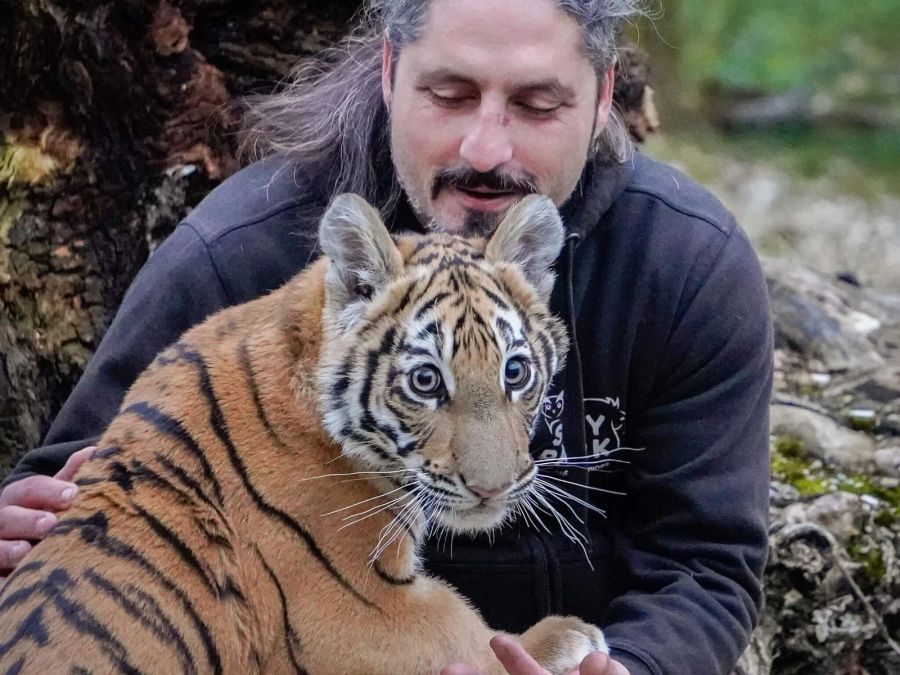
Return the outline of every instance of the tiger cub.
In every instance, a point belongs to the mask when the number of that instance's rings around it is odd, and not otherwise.
[[[77,474],[81,495],[52,532],[15,571],[0,594],[0,671],[19,673],[93,672],[152,673],[436,673],[449,662],[464,661],[489,674],[505,672],[488,648],[493,632],[455,589],[422,573],[417,550],[430,527],[472,532],[497,527],[510,517],[537,473],[527,443],[549,380],[561,368],[568,345],[564,327],[546,308],[564,232],[557,211],[546,197],[529,197],[512,209],[488,241],[441,234],[392,239],[375,210],[357,196],[336,197],[319,226],[323,257],[275,293],[216,314],[161,353],[133,385],[94,455]],[[517,638],[553,674],[575,667],[588,652],[606,647],[600,630],[577,619],[550,616]]]

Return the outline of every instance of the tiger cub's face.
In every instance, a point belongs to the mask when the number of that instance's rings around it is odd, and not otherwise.
[[[551,268],[562,246],[564,228],[550,199],[530,196],[512,209],[489,240],[437,234],[393,240],[375,211],[359,197],[345,195],[337,198],[323,219],[319,234],[322,247],[331,260],[326,277],[326,299],[323,318],[324,338],[318,376],[320,405],[328,432],[342,444],[345,453],[413,493],[409,501],[428,518],[457,531],[487,530],[507,520],[537,473],[527,447],[551,377],[562,368],[568,342],[563,324],[549,313],[546,304],[555,279]]]

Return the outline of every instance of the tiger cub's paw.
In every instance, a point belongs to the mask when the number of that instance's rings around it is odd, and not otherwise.
[[[554,675],[561,675],[577,667],[586,656],[595,651],[609,652],[602,630],[593,625],[571,616],[550,616],[537,623],[520,636],[520,640],[527,652],[544,668]]]

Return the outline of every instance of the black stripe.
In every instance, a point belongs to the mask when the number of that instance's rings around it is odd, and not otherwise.
[[[110,597],[124,610],[127,615],[138,622],[156,636],[164,645],[174,647],[182,664],[181,673],[198,673],[193,658],[183,637],[152,596],[133,585],[129,584],[124,587],[119,586],[92,570],[86,570],[84,578],[99,591]]]
[[[180,503],[190,505],[194,503],[189,495],[182,489],[174,484],[167,478],[135,459],[132,458],[127,469],[130,481],[139,480],[153,483],[158,488],[173,493]]]
[[[469,312],[469,307],[465,312],[461,313],[456,322],[452,331],[454,338],[454,345],[453,354],[455,355],[460,347],[464,349],[467,342],[466,338],[467,337],[461,334],[466,323],[466,316]]]
[[[248,471],[229,434],[223,413],[214,392],[206,363],[199,353],[188,351],[182,348],[182,356],[196,366],[200,380],[200,387],[208,402],[210,410],[210,424],[220,441],[226,448],[232,465],[257,507],[267,515],[276,519],[289,528],[303,540],[310,552],[331,574],[341,585],[367,606],[375,606],[350,584],[340,573],[318,545],[312,536],[301,524],[286,513],[268,502],[251,481]]]
[[[15,578],[32,571],[36,571],[42,569],[46,563],[40,560],[36,560],[19,566],[15,568],[13,573],[6,579],[6,585]]]
[[[395,396],[399,398],[408,404],[414,406],[421,407],[422,403],[408,395],[402,385],[397,384],[390,388],[390,392]]]
[[[133,489],[133,481],[131,473],[125,465],[119,461],[111,462],[109,466],[110,472],[107,479],[118,486],[127,493]]]
[[[201,466],[205,480],[211,484],[218,504],[223,504],[223,498],[220,485],[214,474],[211,466],[202,449],[180,422],[176,419],[151,406],[146,402],[137,402],[127,407],[123,412],[134,414],[153,426],[156,430],[175,439],[197,459]]]
[[[430,336],[432,339],[436,339],[439,331],[439,327],[437,322],[433,321],[428,324],[420,330],[415,339],[421,341]]]
[[[399,408],[390,400],[386,396],[384,403],[388,411],[392,413],[396,420],[400,431],[401,432],[407,435],[411,435],[411,430],[406,420],[403,415],[403,411]]]
[[[450,293],[446,292],[441,292],[430,299],[418,309],[414,317],[416,321],[420,320],[440,302],[449,297],[450,297]]]
[[[493,302],[500,308],[508,312],[510,308],[508,304],[498,295],[486,288],[482,287],[481,289],[489,299]]]
[[[74,582],[63,569],[57,568],[51,572],[48,578],[56,577],[60,585],[60,592],[54,593],[50,598],[59,612],[62,619],[74,628],[81,634],[94,638],[99,644],[100,648],[114,664],[118,671],[127,675],[140,675],[140,671],[129,662],[127,649],[109,630],[106,626],[78,602],[66,598],[61,592],[64,587],[72,587]]]
[[[50,536],[64,535],[76,529],[82,541],[91,545],[112,557],[128,560],[142,568],[168,591],[177,597],[188,614],[203,642],[207,657],[216,674],[221,675],[222,671],[221,659],[216,645],[205,622],[201,619],[193,605],[181,587],[177,586],[156,567],[148,561],[135,549],[129,545],[116,539],[108,534],[108,521],[104,513],[98,512],[87,518],[63,518],[51,532]]]
[[[12,637],[6,643],[0,643],[0,654],[4,653],[9,649],[25,639],[30,639],[40,646],[46,646],[49,640],[49,636],[43,622],[43,607],[39,606],[32,610],[28,615],[18,626]]]
[[[178,465],[161,453],[157,452],[155,457],[162,467],[168,471],[184,486],[193,492],[194,495],[205,504],[215,511],[223,523],[228,522],[224,514],[216,503],[212,501],[209,497],[203,490],[200,484]]]
[[[395,315],[401,313],[407,306],[410,302],[412,293],[416,286],[416,282],[411,282],[408,286],[404,294],[396,306],[391,313]]]
[[[240,344],[238,348],[239,361],[244,371],[251,393],[257,417],[271,439],[282,448],[286,449],[287,445],[283,440],[269,419],[262,402],[261,395],[256,380],[256,374],[253,367],[248,347],[245,338]]]
[[[136,503],[131,503],[132,507],[150,526],[156,534],[176,551],[183,562],[187,564],[207,586],[211,593],[217,598],[221,598],[223,589],[216,581],[211,572],[196,556],[192,550],[182,541],[174,531],[169,528],[157,518]]]
[[[262,565],[275,586],[281,602],[282,616],[285,634],[285,643],[295,672],[299,674],[305,675],[306,671],[300,665],[298,656],[302,651],[302,646],[298,636],[290,621],[287,605],[287,599],[282,586],[279,580],[270,566],[262,555],[258,547],[254,545],[257,555]]]
[[[386,435],[395,447],[397,443],[396,435],[391,430],[378,428],[371,410],[371,403],[370,399],[376,372],[379,366],[381,358],[392,353],[398,330],[397,326],[391,326],[385,333],[378,348],[368,351],[362,389],[359,396],[359,404],[363,411],[362,417],[359,424],[362,429],[371,433]]]
[[[455,486],[454,482],[450,479],[443,475],[435,472],[429,469],[422,467],[421,470],[436,483],[440,482],[445,483],[452,487],[456,487]]]
[[[432,243],[432,239],[428,237],[422,237],[418,243],[416,244],[410,257],[411,260],[426,247]]]
[[[353,441],[358,444],[366,446],[366,449],[374,452],[383,460],[387,462],[392,466],[396,466],[398,461],[396,457],[388,453],[381,447],[373,443],[373,440],[356,431],[351,428],[346,428],[342,430],[342,434],[345,438]]]
[[[88,478],[81,478],[74,481],[75,484],[81,487],[85,487],[101,483],[106,482],[107,478],[105,477],[92,477]]]
[[[380,560],[376,560],[373,566],[376,572],[380,578],[391,585],[400,586],[412,584],[416,579],[418,575],[414,574],[407,577],[399,578],[391,575],[383,569],[380,563]]]
[[[370,332],[378,328],[384,319],[393,319],[399,314],[401,314],[412,301],[412,294],[417,285],[417,281],[411,281],[403,295],[395,305],[390,305],[384,308],[377,314],[366,319],[367,323],[359,332],[358,338],[364,339]],[[422,296],[424,291],[416,296],[416,303]]]
[[[426,265],[430,264],[444,255],[443,251],[439,251],[437,252],[433,252],[427,255],[416,261],[415,265]]]
[[[6,671],[6,675],[19,675],[24,667],[26,657],[27,656],[23,655]]]
[[[460,496],[454,491],[449,491],[432,484],[433,485],[426,485],[427,489],[436,493],[446,495],[457,498]]]
[[[411,356],[417,356],[430,357],[432,354],[432,352],[426,349],[409,345],[408,346],[405,342],[401,349],[405,353]]]
[[[99,458],[103,459],[115,456],[121,453],[122,451],[121,447],[116,446],[112,446],[106,448],[94,451],[91,456],[91,459]]]
[[[59,577],[52,574],[40,578],[39,580],[28,586],[16,589],[6,597],[0,605],[0,613],[1,613],[13,607],[20,602],[28,600],[35,594],[42,592],[49,597],[54,593],[59,592]],[[10,587],[8,582],[6,587]]]
[[[529,319],[525,310],[515,298],[515,296],[508,284],[501,278],[495,278],[494,280],[501,292],[509,298],[513,310],[517,313],[525,331],[530,333],[531,327],[531,322]]]
[[[415,296],[409,300],[409,304],[416,306],[431,292],[433,286],[436,282],[439,275],[438,271],[436,269],[422,285],[421,283],[421,289]]]
[[[190,494],[163,475],[132,458],[128,469],[130,479],[152,482],[157,488],[171,492],[182,505],[194,506],[194,502]],[[226,523],[226,518],[219,508],[202,491],[199,485],[182,470],[160,453],[155,453],[155,457],[166,468],[174,474],[176,478],[214,511],[222,523]],[[211,531],[207,519],[194,517],[199,530],[206,536],[208,541],[229,550],[234,549],[231,540],[221,532]],[[217,591],[220,595],[224,589],[221,585],[216,585]],[[240,595],[230,593],[224,595]]]
[[[494,320],[498,331],[500,332],[506,344],[507,348],[509,348],[515,336],[514,331],[511,324],[503,318],[497,315]]]

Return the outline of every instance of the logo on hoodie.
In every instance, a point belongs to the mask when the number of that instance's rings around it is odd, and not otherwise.
[[[625,425],[625,411],[621,409],[620,399],[616,397],[584,398],[586,448],[582,451],[574,451],[565,447],[564,440],[563,419],[565,407],[564,390],[556,394],[549,395],[544,399],[533,445],[537,459],[582,460],[598,459],[606,456],[621,448]]]
[[[558,394],[547,396],[542,403],[541,410],[541,417],[550,438],[551,446],[544,449],[540,452],[539,459],[565,459],[565,452],[563,442],[563,426],[562,417],[564,409],[564,390]]]

